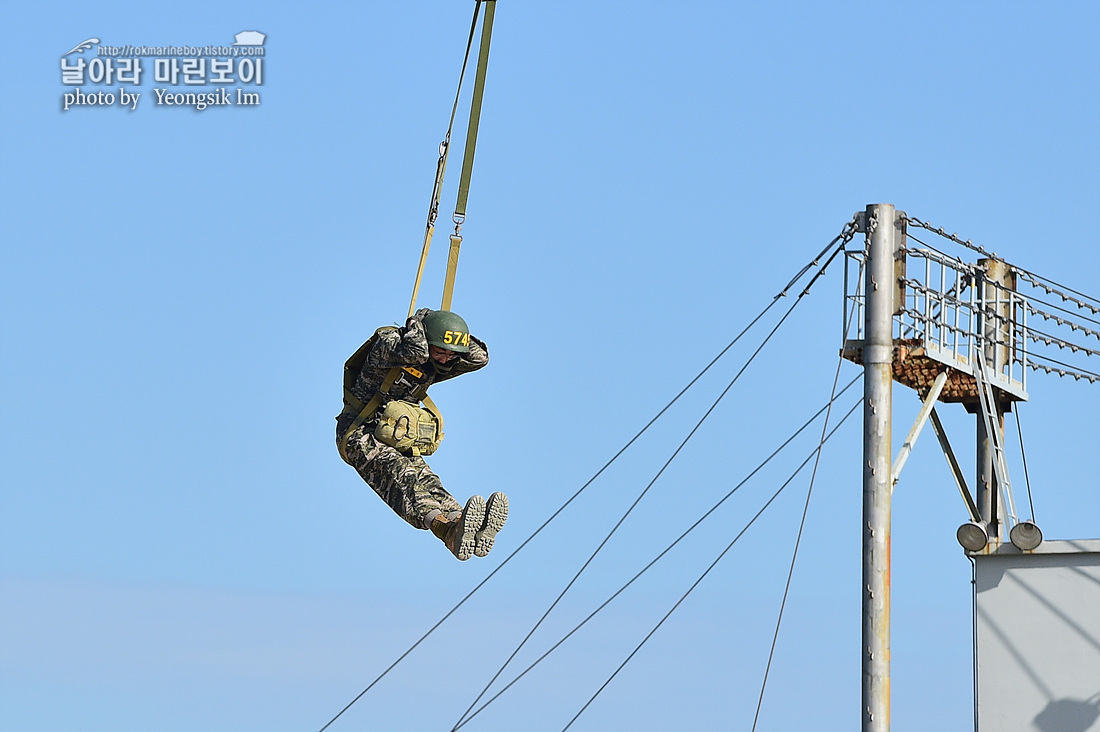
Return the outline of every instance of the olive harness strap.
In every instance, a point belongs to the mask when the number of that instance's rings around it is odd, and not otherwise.
[[[455,229],[451,236],[441,309],[450,310],[455,278],[462,239],[460,232],[465,217],[477,138],[495,9],[495,0],[485,0],[485,10],[466,141],[463,164],[455,211],[453,217]]]
[[[351,434],[374,414],[385,395],[396,381],[400,374],[400,368],[393,368],[389,372],[379,389],[366,405],[348,389],[344,388],[344,400],[346,405],[359,410],[357,415],[347,430],[343,433],[338,444],[339,451],[343,459],[347,462],[346,446]]]
[[[451,115],[445,138],[440,144],[436,175],[428,215],[422,251],[413,289],[409,312],[410,317],[415,310],[419,288],[428,255],[438,213],[444,175],[449,151],[451,134],[457,111],[463,82],[475,35],[480,7],[483,0],[479,0],[475,7],[465,54]]]
[[[390,369],[385,379],[371,399],[365,404],[345,386],[344,393],[344,399],[346,406],[358,410],[357,416],[341,437],[338,444],[339,451],[343,459],[347,462],[346,446],[352,433],[372,417],[380,406],[383,399],[400,375],[402,368],[396,367]],[[443,435],[443,418],[438,408],[425,391],[421,396],[420,400],[438,423],[439,435],[441,440]],[[374,342],[372,337],[368,344]]]

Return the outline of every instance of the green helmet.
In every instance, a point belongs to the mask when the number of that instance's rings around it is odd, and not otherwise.
[[[423,322],[428,344],[443,349],[459,353],[468,353],[470,349],[470,338],[469,329],[463,318],[453,312],[445,310],[435,310],[424,315]]]

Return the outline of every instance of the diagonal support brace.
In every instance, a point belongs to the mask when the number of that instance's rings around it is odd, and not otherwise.
[[[982,522],[982,518],[974,500],[966,484],[965,478],[951,447],[945,431],[936,411],[933,409],[929,415],[935,432],[966,506],[971,519],[976,522]]]
[[[945,369],[937,376],[924,400],[916,420],[900,450],[893,464],[891,471],[891,494],[895,488],[901,472],[924,426],[933,410],[947,379],[947,373]]]

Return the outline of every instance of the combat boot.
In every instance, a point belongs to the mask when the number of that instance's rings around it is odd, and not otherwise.
[[[484,522],[475,535],[474,554],[479,557],[485,557],[491,549],[495,540],[495,536],[503,527],[507,519],[508,511],[508,498],[503,492],[493,492],[486,503]]]
[[[485,523],[486,501],[480,496],[473,496],[468,501],[463,511],[454,513],[446,517],[439,516],[434,519],[431,526],[432,533],[442,540],[447,548],[461,561],[466,561],[475,553],[476,535]]]

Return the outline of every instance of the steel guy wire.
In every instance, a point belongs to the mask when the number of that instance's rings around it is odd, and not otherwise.
[[[807,292],[803,291],[795,300],[787,311],[728,384],[632,503],[602,540],[546,611],[539,619],[498,671],[454,726],[452,732],[457,730],[468,714],[506,668],[577,581],[648,493],[653,486],[697,432],[760,352],[782,325]]]
[[[1072,331],[1081,331],[1087,335],[1100,339],[1100,332],[1091,329],[1073,322],[1066,318],[1063,318],[1039,309],[1029,304],[1032,302],[1040,302],[1033,300],[1029,300],[1028,309],[1029,314],[1041,317],[1045,320],[1054,321],[1057,325],[1067,327]],[[1048,303],[1040,303],[1067,313],[1069,312],[1056,306],[1052,306]],[[1094,321],[1088,318],[1081,318],[1096,325],[1100,325],[1100,321]]]
[[[804,529],[820,460],[821,451],[825,443],[832,405],[837,397],[837,389],[844,360],[842,354],[838,359],[834,380],[822,430],[822,434],[817,450],[795,543],[791,561],[773,636],[752,726],[752,732],[756,730],[778,638]],[[856,309],[853,303],[844,332],[844,342],[847,342],[852,323],[855,317]],[[861,277],[863,273],[862,261],[859,269]]]
[[[841,233],[828,243],[816,257],[804,266],[783,289],[776,297],[783,297],[790,289],[807,271],[817,264],[824,255],[834,246],[839,242],[841,245],[841,249],[852,239],[857,231],[856,216],[843,227]],[[828,265],[828,261],[825,265],[819,269],[819,275]],[[811,286],[816,277],[809,282]],[[830,262],[835,254],[830,257]]]
[[[501,570],[553,521],[646,432],[736,344],[752,329],[787,291],[811,267],[806,265],[788,285],[769,302],[767,306],[646,424],[610,459],[529,536],[432,626],[317,732],[323,732],[406,658]],[[850,240],[853,234],[846,233],[850,225],[846,225],[841,234],[836,237],[811,261],[811,265],[838,242]],[[802,298],[804,291],[795,304]]]
[[[424,641],[491,579],[553,521],[657,421],[712,367],[764,316],[778,300],[777,295],[765,309],[740,333],[698,374],[606,463],[509,555],[409,648],[378,676],[370,684],[318,732],[324,731]]]
[[[933,252],[946,260],[949,260],[961,269],[968,270],[974,268],[974,264],[968,263],[960,258],[947,253],[923,241],[911,233],[906,233],[907,238],[914,240],[923,247]]]
[[[818,270],[782,317],[706,412],[596,548],[507,659],[457,721],[451,732],[461,727],[470,713],[533,635],[630,515],[687,443],[691,439],[736,382],[809,291],[812,286],[839,252],[843,250],[843,243],[851,239],[854,234],[854,223],[848,223],[837,236],[776,295],[765,309],[698,375],[652,420],[606,464],[563,506],[508,558],[512,557],[551,521],[616,459],[685,392],[753,326],[808,271],[832,248],[838,243],[842,243]]]
[[[1021,452],[1021,456],[1031,515],[1031,522],[1036,523],[1034,506],[1024,447],[1024,441],[1021,422],[1019,414],[1020,410],[1018,403],[1013,411],[1018,431]]]
[[[1030,353],[1031,360],[1027,362],[1027,367],[1034,371],[1042,371],[1046,373],[1052,373],[1062,376],[1073,376],[1075,381],[1085,380],[1091,384],[1100,381],[1100,374],[1089,372],[1091,371],[1077,371],[1068,364],[1061,361],[1056,361],[1036,353]],[[1044,363],[1036,363],[1034,359],[1042,359],[1060,365],[1061,369],[1050,367]]]
[[[1064,313],[1072,318],[1078,319],[1100,326],[1100,320],[1083,314],[1077,310],[1072,310],[1057,304],[1049,302],[1038,297],[1028,297],[1028,302],[1044,305],[1052,309]],[[1026,282],[1033,284],[1025,278],[1022,278]],[[1050,290],[1044,290],[1049,294]],[[1089,310],[1094,313],[1096,312]]]
[[[811,460],[820,449],[820,445],[813,453],[805,459],[791,476],[780,487],[737,535],[678,600],[612,674],[565,727],[562,732],[566,731],[581,715],[629,662],[662,625],[724,557],[734,545]],[[831,432],[823,438],[823,445],[835,433],[863,402],[862,397],[845,415]]]
[[[956,234],[948,234],[942,227],[936,228],[929,224],[911,216],[905,216],[903,220],[909,223],[937,234],[962,246],[977,252],[991,258],[1000,259],[996,253],[991,253],[979,245],[975,245],[969,240],[963,240]]]
[[[1094,373],[1069,364],[1039,353],[1028,353],[1032,359],[1041,359],[1050,363],[1055,363],[1070,373],[1075,373],[1086,379],[1090,376],[1094,379],[1100,379],[1100,374]]]
[[[1068,318],[1064,318],[1045,311],[1035,305],[1043,305],[1080,320],[1100,326],[1100,322],[1081,314],[1033,297],[1025,298],[1023,305],[1029,314],[1054,322],[1058,325],[1100,339],[1100,331],[1095,331]],[[1072,352],[1082,351],[1091,356],[1098,356],[1100,352],[1059,338],[1050,334],[1027,327],[1022,330],[1030,340],[1061,348],[1069,348]],[[928,249],[966,269],[971,266],[926,244],[915,236],[910,237]],[[902,282],[916,291],[928,294],[934,291],[926,284],[909,278],[903,278]],[[956,295],[949,292],[944,294],[948,304],[957,307],[972,307],[971,303],[958,299]],[[985,318],[990,318],[1003,324],[1018,325],[1015,321],[998,313],[984,313]],[[998,283],[989,282],[988,284],[1000,290],[1012,291]],[[905,309],[912,317],[920,316],[914,311]],[[945,329],[956,330],[949,324],[941,324]],[[1030,278],[1036,276],[1029,273],[1029,277],[1024,277],[1025,281],[1032,282]],[[1014,270],[1021,273],[1026,271],[1012,265]],[[1014,344],[1004,343],[996,339],[994,341],[1010,347]],[[1043,288],[1050,292],[1051,288]]]
[[[1072,353],[1083,352],[1089,356],[1100,356],[1100,351],[1095,350],[1069,342],[1047,333],[1030,328],[1029,327],[1026,331],[1027,338],[1034,342],[1056,347],[1060,349],[1069,349]]]
[[[574,634],[578,631],[642,576],[707,519],[741,488],[746,484],[827,410],[841,396],[859,380],[858,376],[835,395],[831,401],[822,407],[756,467],[655,557],[564,636],[553,645],[476,710],[464,719],[455,729],[464,726],[502,695],[536,666],[544,660]]]
[[[1024,269],[1013,266],[1024,280],[1050,294],[1055,294],[1061,297],[1066,301],[1072,302],[1080,308],[1088,310],[1095,314],[1100,314],[1100,300],[1087,294],[1082,293]],[[1098,304],[1094,305],[1082,301],[1073,296],[1066,294],[1068,292],[1079,297],[1088,299]]]
[[[1014,270],[1022,275],[1024,279],[1035,286],[1045,290],[1049,293],[1058,295],[1067,301],[1073,302],[1082,308],[1090,310],[1095,314],[1100,314],[1100,301],[1096,298],[1058,283],[1050,279],[1034,273],[1012,264]],[[904,219],[909,223],[928,230],[956,243],[986,256],[1003,261],[996,253],[991,253],[979,245],[975,245],[969,240],[964,241],[955,234],[948,234],[942,227],[936,228],[914,217],[908,216]],[[1078,297],[1087,299],[1097,303],[1095,306],[1077,299]]]

